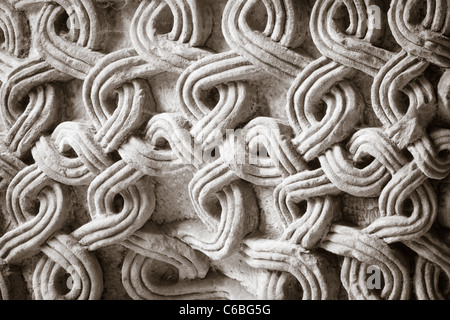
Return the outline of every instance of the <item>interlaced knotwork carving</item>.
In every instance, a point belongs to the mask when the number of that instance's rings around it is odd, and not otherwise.
[[[0,0],[0,112],[2,120],[0,143],[0,299],[12,299],[9,265],[17,265],[34,271],[24,278],[32,299],[102,299],[107,284],[101,257],[107,250],[120,250],[121,289],[132,299],[338,299],[449,299],[450,295],[450,155],[450,0],[411,1],[407,0],[159,0],[125,1],[115,17],[124,21],[125,34],[115,39],[110,10],[96,0]],[[162,185],[178,179],[174,195],[166,194]],[[170,215],[161,207],[169,201]],[[175,208],[186,196],[181,211]],[[273,100],[263,101],[273,91]]]

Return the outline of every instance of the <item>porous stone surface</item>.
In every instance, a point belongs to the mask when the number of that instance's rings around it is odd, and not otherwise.
[[[450,0],[69,0],[0,0],[0,299],[441,299],[450,299]]]

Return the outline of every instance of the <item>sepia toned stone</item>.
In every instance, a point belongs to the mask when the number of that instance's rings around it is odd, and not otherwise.
[[[374,300],[450,300],[450,1],[365,0],[0,0],[0,299],[71,300],[247,299]]]

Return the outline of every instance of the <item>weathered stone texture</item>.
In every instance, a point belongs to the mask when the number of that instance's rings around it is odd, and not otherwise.
[[[450,0],[409,1],[405,0],[0,0],[0,299],[450,299]]]

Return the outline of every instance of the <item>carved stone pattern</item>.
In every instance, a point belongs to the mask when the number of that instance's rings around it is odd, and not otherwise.
[[[0,147],[0,299],[450,299],[450,0],[141,0],[0,0],[0,110],[3,123]],[[379,269],[382,278],[380,288],[369,287],[369,266]],[[166,192],[168,180],[175,184]]]

